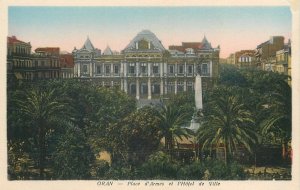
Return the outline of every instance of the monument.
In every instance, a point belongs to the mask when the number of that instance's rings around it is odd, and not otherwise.
[[[200,72],[198,72],[195,78],[195,109],[191,122],[190,129],[196,132],[199,128],[200,127],[200,123],[196,121],[199,119],[197,117],[197,113],[198,111],[203,109],[202,94],[202,82]]]

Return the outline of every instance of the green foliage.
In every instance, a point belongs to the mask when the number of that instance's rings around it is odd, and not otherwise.
[[[231,163],[230,162],[227,166],[223,161],[216,160],[212,160],[205,163],[205,165],[206,172],[210,173],[209,174],[209,180],[240,180],[245,179],[245,173],[243,167],[235,162]]]
[[[64,115],[64,119],[62,116],[65,107],[65,103],[60,101],[59,97],[55,93],[55,89],[50,90],[42,88],[36,87],[32,87],[34,88],[26,89],[24,99],[19,99],[15,100],[17,103],[17,109],[20,109],[21,116],[23,115],[31,120],[31,130],[33,134],[32,137],[36,139],[35,143],[39,150],[39,156],[38,161],[40,172],[40,178],[43,179],[44,175],[44,169],[46,165],[46,157],[47,147],[46,136],[51,130],[55,128],[55,124],[58,122],[62,122],[67,119],[67,114]]]
[[[106,143],[106,149],[112,153],[113,157],[113,162],[123,163],[123,165],[138,165],[144,162],[149,155],[153,152],[156,151],[160,143],[159,130],[160,121],[157,119],[158,111],[151,107],[144,107],[140,109],[133,112],[118,123],[111,125],[103,131],[107,134],[103,139]]]
[[[222,66],[218,85],[204,93],[204,108],[198,115],[202,124],[197,135],[200,143],[211,149],[217,146],[225,145],[227,156],[227,164],[221,161],[214,161],[199,163],[184,164],[176,161],[176,155],[172,153],[175,143],[175,139],[189,137],[193,133],[181,127],[188,124],[194,112],[194,93],[179,93],[175,95],[169,95],[162,107],[144,107],[137,110],[134,98],[115,88],[103,88],[90,81],[70,80],[51,80],[39,81],[33,84],[22,83],[12,86],[8,89],[7,110],[8,166],[9,179],[37,179],[38,167],[43,175],[44,167],[48,178],[63,179],[89,179],[93,177],[104,179],[203,179],[207,176],[211,179],[245,179],[243,168],[239,165],[231,162],[230,156],[238,146],[243,146],[252,152],[261,145],[261,135],[264,143],[281,143],[286,146],[287,142],[291,140],[291,90],[286,81],[286,76],[277,73],[261,71],[253,69],[239,69],[229,66]],[[104,161],[95,162],[94,156],[104,149],[112,155],[111,167]],[[166,153],[161,152],[160,141],[164,137]]]
[[[104,178],[104,179],[115,180],[133,180],[140,179],[140,175],[136,172],[138,171],[133,169],[134,168],[130,168],[123,166],[120,166],[116,167],[111,167]]]
[[[198,162],[200,161],[196,161],[192,163],[191,164],[182,166],[177,173],[177,179],[184,180],[201,180],[203,178],[205,170],[205,168],[202,163]]]
[[[183,127],[186,123],[189,118],[187,113],[183,110],[183,107],[177,107],[177,105],[171,104],[169,103],[162,106],[159,113],[158,118],[160,122],[160,129],[161,137],[164,137],[165,141],[165,149],[170,152],[173,148],[174,146],[174,142],[176,137],[182,139],[182,137],[186,138],[190,137],[193,133],[193,131]]]
[[[65,134],[61,136],[56,151],[53,152],[53,158],[52,156],[54,167],[53,165],[53,170],[54,174],[57,179],[88,179],[90,176],[90,165],[95,158],[88,144],[85,136],[80,128],[72,126],[69,126]]]
[[[170,155],[167,154],[161,151],[159,151],[149,156],[149,158],[147,162],[142,165],[142,172],[141,177],[142,175],[144,179],[176,179],[176,176],[178,169],[179,166],[177,162],[171,159]]]
[[[222,65],[221,70],[220,68],[220,73],[219,84],[224,85],[232,86],[236,86],[243,87],[247,85],[247,81],[241,72],[238,70],[232,65]]]
[[[108,172],[110,168],[109,163],[107,161],[103,160],[98,160],[97,162],[96,160],[95,167],[96,177],[99,179],[103,179],[106,175]]]
[[[8,143],[8,179],[11,180],[29,179],[29,176],[32,175],[29,170],[30,166],[34,165],[33,164],[33,162],[29,155],[29,154],[24,151],[24,142],[16,142],[12,143],[11,141],[9,142]]]
[[[203,111],[203,115],[201,119],[202,123],[197,133],[198,142],[203,145],[203,148],[210,147],[211,150],[213,146],[220,147],[222,144],[225,148],[225,162],[227,162],[227,154],[232,155],[233,151],[237,149],[237,147],[242,145],[251,153],[254,145],[258,142],[259,138],[257,134],[253,129],[254,119],[253,121],[253,116],[249,110],[245,108],[244,104],[240,100],[237,96],[233,95],[234,93],[233,89],[226,87],[220,87],[213,92],[212,98],[217,97],[206,104]]]

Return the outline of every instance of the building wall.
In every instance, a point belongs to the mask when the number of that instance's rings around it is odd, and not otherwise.
[[[203,87],[207,88],[212,85],[212,80],[218,76],[218,54],[208,54],[208,57],[200,58],[196,56],[182,57],[167,57],[162,53],[154,52],[131,52],[118,55],[103,56],[92,59],[75,59],[75,63],[74,74],[83,79],[92,79],[101,86],[112,87],[116,87],[120,88],[130,95],[134,96],[138,99],[156,99],[163,95],[172,94],[176,94],[182,91],[194,91],[194,78],[201,67],[201,74],[203,77]],[[87,73],[82,72],[84,65],[86,65]]]
[[[179,54],[174,54],[164,48],[159,39],[151,31],[145,30],[137,34],[120,54],[113,54],[108,47],[101,56],[95,56],[95,49],[88,38],[82,48],[78,50],[74,47],[73,54],[75,66],[74,69],[74,76],[83,80],[92,80],[101,86],[121,88],[125,92],[139,99],[156,99],[169,94],[176,94],[182,91],[193,91],[195,77],[197,73],[201,73],[204,89],[212,85],[215,78],[218,77],[219,69],[219,48],[212,48],[206,37],[200,42],[183,42],[181,46],[170,46]],[[178,51],[183,50],[184,52]]]
[[[27,80],[31,80],[33,77],[34,67],[32,63],[31,56],[30,58],[31,47],[30,43],[26,43],[19,40],[14,36],[12,37],[8,37],[7,40],[7,75],[8,81],[6,82],[10,83],[17,79]]]

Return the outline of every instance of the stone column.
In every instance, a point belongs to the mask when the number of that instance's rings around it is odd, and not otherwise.
[[[208,71],[210,75],[211,78],[212,76],[213,69],[212,66],[212,62],[211,60],[209,66]]]
[[[72,71],[75,77],[78,73],[78,65],[75,63],[74,67]]]
[[[163,71],[164,73],[163,69],[164,71],[163,66],[164,63],[162,61],[160,64],[159,62],[160,75],[160,77],[163,77]]]
[[[106,64],[102,63],[102,76],[105,76],[105,65]]]
[[[111,63],[111,71],[110,76],[114,76],[114,65],[115,64]]]
[[[124,77],[128,76],[127,75],[127,64],[129,63],[125,62],[123,66],[124,66]]]
[[[81,63],[79,61],[78,68],[78,77],[82,76],[80,74]]]
[[[187,65],[185,61],[184,66],[184,75],[187,76]]]
[[[150,78],[151,74],[151,63],[148,63],[148,75]]]
[[[164,88],[165,88],[164,94],[168,94],[168,91],[167,86],[168,88],[167,80],[163,81],[165,82]]]
[[[125,78],[124,81],[124,90],[127,95],[128,92],[128,87],[127,78]]]
[[[177,80],[175,80],[175,86],[174,84],[175,88],[175,94],[177,94]]]
[[[160,86],[160,95],[163,95],[164,93],[164,84],[163,86],[164,83],[162,78],[161,77]]]
[[[136,62],[136,77],[140,76],[139,75],[140,69],[139,70],[140,66],[140,63],[138,62]]]
[[[90,77],[93,77],[93,62],[91,62],[90,65]]]
[[[152,92],[151,85],[151,80],[149,76],[148,79],[148,97],[149,101],[152,97],[151,98],[152,93],[151,90]]]
[[[121,61],[120,66],[120,74],[121,78],[123,76],[125,76],[124,73],[124,65]]]
[[[167,63],[164,63],[164,72],[167,76],[168,72],[167,67]]]
[[[140,90],[139,89],[140,85],[138,77],[136,80],[136,99],[139,100],[140,98]]]
[[[187,80],[185,78],[184,83],[184,91],[187,91]]]
[[[115,86],[114,85],[114,81],[111,81],[111,87]]]

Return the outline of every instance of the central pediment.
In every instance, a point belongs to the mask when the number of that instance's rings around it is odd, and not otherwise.
[[[162,44],[160,40],[157,38],[155,34],[148,30],[144,30],[140,32],[130,41],[130,43],[125,47],[124,52],[141,51],[148,51],[161,52],[165,51],[165,49]]]

